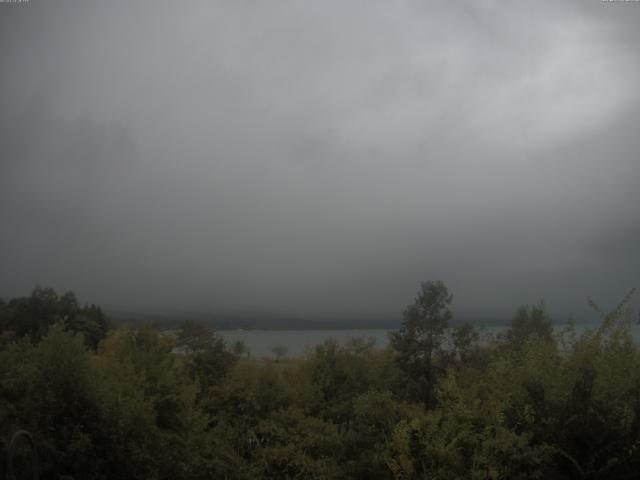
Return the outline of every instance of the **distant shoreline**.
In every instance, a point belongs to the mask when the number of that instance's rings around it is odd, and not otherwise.
[[[342,330],[393,330],[401,327],[401,319],[392,320],[388,319],[360,319],[318,320],[282,317],[278,318],[271,317],[221,315],[195,313],[195,314],[156,314],[121,312],[108,312],[114,325],[125,325],[156,324],[165,328],[178,328],[184,321],[189,320],[199,323],[209,325],[218,331],[233,331],[237,330],[254,331],[289,331],[294,330],[303,331]],[[509,318],[490,319],[484,318],[463,318],[452,320],[451,325],[468,322],[479,328],[486,327],[506,327],[511,322]],[[576,321],[575,325],[586,326],[596,325],[598,321]],[[559,327],[566,325],[567,321],[555,321],[552,326]]]

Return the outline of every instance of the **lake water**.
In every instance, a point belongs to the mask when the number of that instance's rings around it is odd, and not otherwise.
[[[287,352],[286,356],[299,356],[330,338],[334,338],[343,345],[349,338],[359,338],[366,337],[375,340],[377,348],[385,348],[389,342],[387,329],[359,329],[357,330],[230,330],[222,330],[217,332],[230,344],[239,340],[244,342],[253,357],[273,356],[272,349],[278,346],[284,346]],[[482,338],[487,339],[502,331],[505,327],[494,326],[492,327],[482,327],[478,329]],[[640,341],[640,326],[633,325],[633,335],[636,341]],[[583,329],[596,327],[596,325],[577,326],[578,332]],[[563,327],[561,325],[555,327],[557,331]]]
[[[384,329],[378,330],[365,330],[246,330],[222,330],[218,332],[229,344],[239,340],[244,342],[253,357],[273,356],[272,349],[277,346],[282,346],[286,348],[288,356],[301,356],[307,349],[311,349],[329,339],[333,338],[342,343],[346,342],[349,338],[357,338],[366,337],[374,339],[377,347],[384,348],[388,343],[388,330]]]

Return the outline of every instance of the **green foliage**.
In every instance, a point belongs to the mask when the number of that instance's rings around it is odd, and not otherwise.
[[[317,418],[306,415],[302,409],[296,407],[278,410],[257,425],[255,433],[258,445],[252,456],[254,460],[253,478],[275,479],[311,479],[324,480],[344,478],[338,460],[341,455],[341,440],[334,425]]]
[[[62,324],[50,328],[48,334],[35,346],[25,341],[9,344],[0,353],[0,405],[5,406],[0,411],[0,427],[5,432],[23,428],[42,433],[40,447],[43,464],[46,469],[55,467],[58,471],[66,472],[76,467],[87,469],[89,465],[85,455],[90,446],[93,429],[96,411],[91,392],[91,372],[88,355],[82,337],[66,332]]]
[[[184,349],[185,353],[190,354],[204,351],[221,342],[221,338],[217,337],[214,331],[211,327],[193,322],[194,321],[185,321],[182,325],[178,333],[176,344],[177,347]]]
[[[40,450],[45,478],[57,478],[58,474],[87,479],[329,479],[612,479],[633,478],[640,464],[640,347],[632,340],[630,316],[622,304],[609,314],[597,309],[602,321],[599,327],[579,333],[572,324],[555,335],[542,305],[520,309],[503,337],[481,343],[473,326],[463,323],[448,329],[450,296],[442,283],[424,284],[415,304],[407,308],[403,328],[394,335],[391,347],[380,351],[367,339],[354,339],[344,344],[329,340],[301,358],[273,360],[241,358],[244,349],[229,349],[212,329],[188,322],[175,336],[149,326],[112,330],[94,349],[87,336],[80,316],[66,317],[59,312],[73,311],[75,299],[39,292],[36,300],[9,301],[1,305],[4,330],[0,330],[0,433],[9,433],[23,427],[33,432]],[[432,398],[425,410],[425,390],[407,395],[424,378]],[[43,320],[34,321],[35,305],[48,305],[54,312],[40,311]]]
[[[528,339],[533,336],[548,340],[551,339],[553,332],[551,321],[545,310],[544,302],[541,301],[538,305],[521,306],[516,312],[505,335],[507,343],[513,348],[521,348]]]
[[[435,357],[440,351],[452,315],[449,307],[452,300],[452,296],[443,282],[439,281],[422,282],[421,288],[414,302],[405,309],[403,324],[399,331],[390,333],[391,344],[398,354],[397,359],[398,365],[406,376],[406,398],[416,401],[422,401],[427,408],[433,406],[433,388],[436,381],[436,374]]]
[[[470,322],[465,322],[455,326],[453,329],[451,336],[452,336],[451,343],[455,353],[461,361],[469,360],[472,355],[477,352],[479,339],[479,334],[475,327]]]
[[[384,390],[388,389],[389,381],[397,372],[385,357],[382,361],[375,351],[372,343],[365,340],[353,340],[345,346],[341,346],[334,340],[329,340],[317,346],[313,355],[309,357],[305,366],[307,377],[311,383],[312,395],[308,402],[308,408],[312,413],[337,424],[341,430],[349,430],[354,414],[354,402],[357,397],[372,388]]]
[[[229,351],[223,339],[215,333],[211,327],[188,321],[183,324],[178,334],[176,347],[182,350],[185,370],[191,381],[199,383],[201,395],[206,395],[209,389],[216,385],[234,364],[242,350],[237,348],[233,351]]]
[[[106,335],[108,328],[108,319],[99,307],[92,305],[82,307],[78,303],[76,297],[71,291],[60,296],[51,288],[36,287],[28,297],[15,298],[6,303],[0,301],[0,331],[4,331],[5,337],[10,332],[19,338],[28,338],[34,343],[39,341],[47,332],[52,325],[59,323],[65,326],[65,328],[73,332],[82,334],[87,344],[95,349],[98,344]]]

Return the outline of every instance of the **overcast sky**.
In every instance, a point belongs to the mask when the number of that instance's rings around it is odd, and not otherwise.
[[[37,284],[75,291],[81,300],[117,309],[268,313],[314,318],[399,317],[423,280],[442,279],[454,294],[454,313],[464,316],[509,316],[518,305],[545,299],[556,319],[583,314],[587,295],[610,308],[640,279],[640,3],[599,1],[344,1],[88,1],[33,0],[18,4],[0,2],[0,297],[26,294]]]

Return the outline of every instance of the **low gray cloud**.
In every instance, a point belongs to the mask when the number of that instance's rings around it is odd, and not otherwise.
[[[117,309],[250,312],[323,318],[399,316],[423,279],[443,279],[453,291],[459,316],[507,316],[519,305],[544,297],[557,318],[583,313],[587,294],[611,307],[638,281],[640,216],[638,121],[640,117],[639,7],[631,2],[361,2],[153,2],[35,1],[0,5],[0,242],[0,296],[23,294],[38,283],[76,291],[81,298]]]

